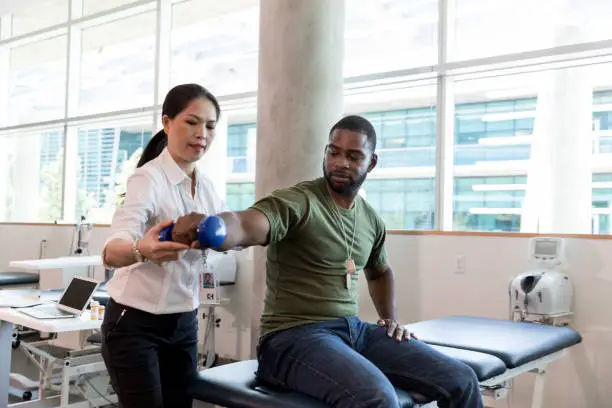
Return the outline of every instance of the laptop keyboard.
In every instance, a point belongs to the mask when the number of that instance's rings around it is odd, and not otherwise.
[[[57,309],[55,304],[52,304],[48,305],[40,305],[35,307],[36,312],[40,315],[40,314],[45,315],[51,317],[56,317],[73,316],[73,314],[59,309]]]

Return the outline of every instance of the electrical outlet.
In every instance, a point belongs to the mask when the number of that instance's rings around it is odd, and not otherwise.
[[[455,273],[458,274],[465,274],[466,270],[466,260],[464,255],[458,255],[456,256]]]

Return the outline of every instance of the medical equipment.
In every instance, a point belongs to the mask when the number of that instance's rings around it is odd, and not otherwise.
[[[511,281],[508,288],[511,320],[530,321],[536,321],[546,323],[554,322],[559,318],[570,316],[573,297],[573,286],[569,276],[563,273],[558,269],[564,255],[564,241],[559,238],[548,238],[539,237],[531,239],[529,247],[529,260],[535,265],[535,269],[520,274]]]
[[[86,218],[83,216],[81,216],[74,229],[70,248],[69,255],[89,255],[89,241],[91,234],[93,230],[93,224],[85,222]],[[75,240],[75,235],[76,237],[76,243]]]
[[[497,400],[505,398],[509,389],[509,380],[532,371],[537,374],[532,403],[532,408],[542,408],[546,367],[553,361],[565,355],[568,349],[582,341],[580,334],[570,328],[467,316],[451,316],[407,325],[408,329],[436,350],[450,357],[458,359],[471,367],[477,375],[483,396]],[[201,402],[228,408],[273,407],[295,408],[299,407],[324,408],[328,406],[305,395],[277,388],[257,381],[255,374],[257,367],[257,360],[247,360],[202,370],[192,384],[189,391],[196,401],[193,407],[202,407]],[[424,396],[396,388],[401,407],[434,408],[438,405]]]
[[[207,309],[202,314],[202,319],[205,320],[204,329],[203,340],[200,345],[199,369],[207,369],[217,364],[219,355],[216,352],[216,328],[219,328],[222,320],[220,316],[217,312],[217,308],[226,305],[230,299],[222,299],[217,296],[215,302],[206,303],[202,303],[201,308]],[[237,268],[237,264],[236,257],[230,252],[226,253],[210,251],[207,257],[207,267],[213,272],[216,279],[216,290],[218,295],[220,293],[219,289],[223,286],[234,285],[236,280]]]

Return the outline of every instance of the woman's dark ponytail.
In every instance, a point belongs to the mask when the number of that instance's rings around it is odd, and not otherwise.
[[[164,130],[162,129],[151,139],[145,148],[137,164],[137,167],[140,167],[159,156],[164,149],[168,143],[168,137]]]

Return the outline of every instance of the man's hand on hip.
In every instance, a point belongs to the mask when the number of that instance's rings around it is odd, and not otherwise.
[[[386,328],[388,337],[393,338],[398,341],[414,339],[417,339],[417,337],[409,331],[406,327],[402,326],[394,319],[378,319],[377,326]]]

